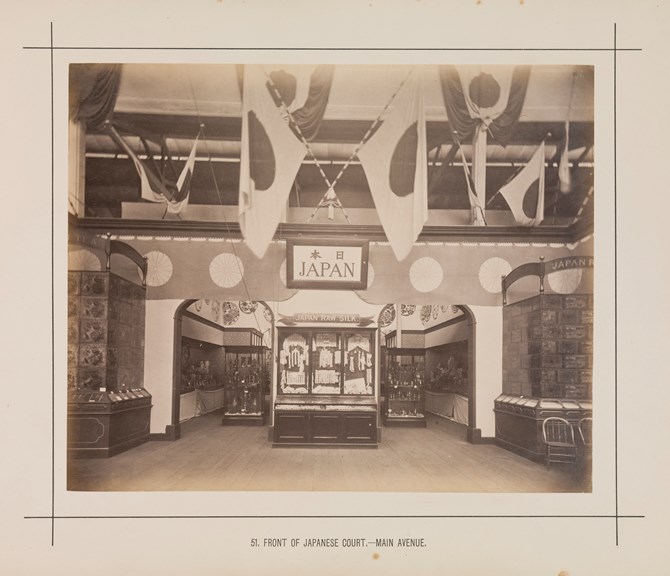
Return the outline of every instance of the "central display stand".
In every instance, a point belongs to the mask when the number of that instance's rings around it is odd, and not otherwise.
[[[328,330],[312,329],[282,329],[278,330],[279,342],[277,393],[274,404],[273,446],[340,446],[377,447],[378,405],[374,381],[375,336],[373,330],[333,329]]]
[[[306,399],[297,399],[288,403],[279,403],[275,405],[274,445],[326,445],[334,447],[342,445],[368,447],[377,447],[377,408],[374,400],[351,401],[340,398],[329,398],[316,402]]]

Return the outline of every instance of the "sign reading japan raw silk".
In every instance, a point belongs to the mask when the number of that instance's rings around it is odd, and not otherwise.
[[[369,242],[362,240],[323,240],[287,239],[287,287],[292,288],[311,289],[363,289],[367,288],[369,252]]]

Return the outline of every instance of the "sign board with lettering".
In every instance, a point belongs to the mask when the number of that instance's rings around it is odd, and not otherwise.
[[[335,239],[325,239],[313,240],[298,238],[300,239],[287,239],[287,262],[286,271],[288,288],[311,289],[332,289],[336,290],[363,289],[367,288],[369,252],[369,241],[356,239],[349,240]]]

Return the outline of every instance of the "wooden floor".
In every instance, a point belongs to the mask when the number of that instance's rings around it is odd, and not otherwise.
[[[445,419],[430,416],[427,428],[384,428],[381,443],[377,449],[272,447],[268,440],[268,427],[223,427],[220,414],[212,413],[183,423],[181,440],[173,442],[152,441],[108,459],[73,460],[68,463],[68,489],[87,491],[328,491],[475,492],[575,492],[590,491],[590,483],[578,477],[573,470],[552,465],[550,469],[494,445],[472,445],[465,441],[463,427]]]

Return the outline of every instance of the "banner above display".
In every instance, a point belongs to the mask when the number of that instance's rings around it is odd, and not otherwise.
[[[356,240],[324,239],[320,240],[298,239],[287,239],[287,288],[312,289],[332,289],[336,290],[363,289],[367,287],[369,254],[369,242],[365,240]]]
[[[333,313],[296,313],[290,316],[280,315],[278,322],[289,326],[301,323],[339,323],[354,324],[360,326],[368,326],[374,322],[373,317],[363,317],[359,314]]]

